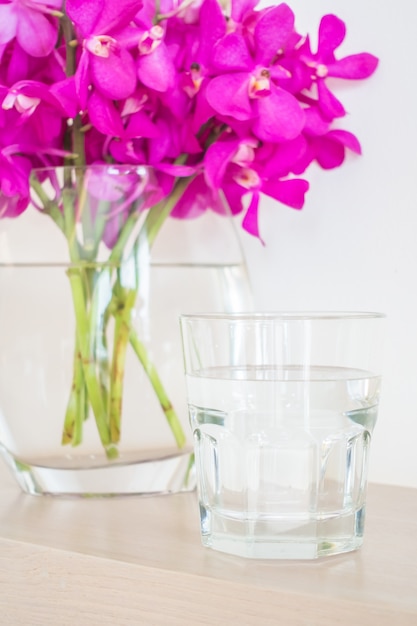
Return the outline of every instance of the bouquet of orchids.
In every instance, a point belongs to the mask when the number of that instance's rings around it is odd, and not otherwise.
[[[112,296],[102,316],[107,321],[112,318],[116,327],[113,360],[102,357],[98,366],[91,357],[97,272],[80,265],[80,261],[94,261],[98,245],[83,246],[76,227],[86,209],[78,198],[70,216],[64,195],[52,203],[43,191],[44,167],[67,165],[86,166],[109,163],[152,167],[153,177],[144,202],[121,207],[108,201],[106,213],[92,213],[113,265],[121,261],[127,240],[135,232],[135,245],[151,245],[166,216],[191,219],[208,210],[224,212],[224,197],[233,215],[240,215],[243,229],[261,239],[257,220],[261,193],[300,210],[309,184],[301,176],[313,161],[326,170],[343,164],[346,149],[360,154],[361,148],[356,136],[340,127],[338,120],[345,115],[345,108],[331,90],[337,79],[365,79],[375,71],[378,59],[366,52],[338,59],[336,51],[345,38],[345,25],[336,15],[325,15],[320,22],[317,49],[313,50],[308,36],[296,32],[294,14],[286,3],[258,9],[256,0],[232,0],[229,11],[213,0],[0,0],[0,217],[15,218],[25,210],[37,191],[35,207],[53,219],[67,238],[72,265],[68,271],[75,305],[77,327],[73,385],[64,426],[63,443],[80,443],[82,424],[91,406],[107,456],[116,457],[120,428],[123,363],[126,345],[130,342],[152,381],[179,446],[185,439],[163,387],[129,321],[138,289],[123,289],[108,267]],[[133,227],[140,213],[147,217],[138,235]]]

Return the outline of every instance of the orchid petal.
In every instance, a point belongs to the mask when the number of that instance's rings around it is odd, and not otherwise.
[[[346,27],[344,22],[336,16],[331,14],[322,17],[319,28],[318,49],[318,55],[324,62],[328,59],[334,58],[333,52],[339,47],[344,40],[346,35]]]
[[[66,12],[68,16],[74,23],[76,27],[81,33],[84,38],[91,34],[105,34],[103,33],[96,33],[94,29],[99,17],[104,9],[104,0],[66,0]],[[120,6],[118,2],[116,6]]]
[[[5,158],[0,152],[0,219],[3,217],[16,217],[22,213],[27,207],[29,203],[29,173],[31,168],[31,164],[29,160],[23,157],[17,156],[10,158]]]
[[[94,55],[90,55],[90,69],[92,82],[101,92],[104,96],[110,99],[116,100],[128,98],[134,91],[136,87],[136,68],[132,57],[129,52],[120,47],[107,58]]]
[[[336,129],[327,133],[326,137],[329,139],[334,140],[340,143],[355,153],[361,156],[362,152],[360,143],[354,134],[340,129]]]
[[[122,121],[119,113],[113,103],[100,94],[97,90],[91,96],[88,103],[88,107],[90,120],[94,127],[104,134],[117,137],[123,136],[124,132]]]
[[[234,74],[218,76],[211,80],[207,86],[206,93],[207,101],[214,110],[221,114],[230,116],[242,121],[250,119],[253,115],[248,91],[249,79],[249,74],[238,72]]]
[[[25,78],[29,75],[30,58],[28,54],[24,51],[17,41],[15,41],[13,48],[12,54],[10,59],[7,71],[7,84],[13,84]]]
[[[87,108],[87,104],[89,92],[90,83],[89,60],[89,53],[84,49],[81,55],[76,73],[74,77],[75,83],[76,92],[78,96],[80,102],[80,106],[83,111]]]
[[[313,106],[305,109],[305,119],[306,119],[303,131],[307,134],[312,135],[322,135],[328,132],[330,124],[329,120],[323,118],[317,106]]]
[[[204,81],[202,86],[196,96],[196,101],[193,119],[192,122],[192,128],[193,132],[197,134],[200,129],[215,113],[214,109],[210,105],[207,100],[206,93],[206,89],[208,84],[207,81]]]
[[[175,67],[165,45],[161,44],[150,54],[142,55],[138,57],[137,74],[141,82],[148,87],[159,92],[165,92],[173,86],[173,81],[175,74]]]
[[[201,155],[202,148],[197,138],[193,132],[190,124],[186,122],[180,129],[180,138],[181,152],[186,153],[190,155],[195,154]]]
[[[302,179],[288,179],[290,180],[270,181],[265,181],[262,186],[262,192],[269,196],[290,207],[296,209],[300,209],[304,206],[305,196],[309,188],[309,183]]]
[[[120,235],[120,232],[124,225],[126,221],[127,217],[127,212],[126,211],[106,216],[106,223],[105,228],[103,234],[103,241],[107,247],[110,250],[114,247],[118,240]]]
[[[96,34],[106,34],[112,31],[121,29],[129,24],[143,6],[143,0],[117,0],[117,3],[113,0],[104,0],[103,6],[103,10],[98,12],[99,19],[95,25],[95,30]]]
[[[216,141],[207,149],[204,161],[204,166],[205,178],[209,186],[216,189],[221,187],[223,178],[228,164],[238,148],[239,140],[237,139],[232,141]]]
[[[212,195],[205,182],[203,175],[201,173],[193,180],[189,184],[171,213],[172,216],[183,219],[187,218],[188,219],[195,218],[206,212],[211,203]]]
[[[293,139],[301,133],[305,120],[305,115],[303,110],[297,100],[292,95],[280,88],[275,88],[268,97],[257,99],[258,118],[255,120],[253,131],[260,140],[276,142]]]
[[[271,66],[268,68],[270,76],[274,79],[277,80],[286,80],[290,78],[291,78],[291,73],[286,69],[280,65],[274,65],[276,66]]]
[[[242,22],[245,15],[253,10],[258,4],[258,0],[231,0],[231,16],[234,22],[238,23]]]
[[[18,15],[13,4],[0,4],[0,44],[5,44],[12,40],[15,37],[18,25]]]
[[[312,140],[306,142],[306,148],[304,153],[299,159],[292,167],[292,173],[298,176],[304,173],[314,160],[316,155]]]
[[[241,213],[244,209],[243,204],[243,197],[247,194],[247,190],[242,187],[234,182],[227,182],[226,180],[222,188],[228,205],[233,216]]]
[[[159,92],[161,101],[171,112],[174,117],[182,124],[184,119],[187,115],[188,109],[189,111],[190,102],[189,98],[180,85],[180,79],[164,93]],[[179,77],[174,77],[174,81]]]
[[[292,140],[278,145],[275,150],[266,161],[262,171],[263,176],[267,179],[274,177],[274,178],[286,176],[291,172],[293,168],[305,154],[307,147],[306,139],[301,135]]]
[[[283,3],[278,6],[266,11],[260,18],[255,28],[254,36],[257,53],[256,59],[259,64],[270,64],[275,55],[283,48],[294,29],[294,13],[287,4]]]
[[[116,161],[120,163],[127,163],[143,165],[147,162],[145,155],[142,150],[138,149],[136,141],[129,139],[117,139],[116,141],[112,140],[108,145],[108,151],[110,156]],[[88,149],[89,162],[93,162],[97,160],[97,155],[103,155],[103,135],[99,134],[97,130],[93,128],[86,134],[86,152]],[[92,133],[94,130],[95,136]]]
[[[317,86],[319,98],[319,105],[321,110],[326,117],[331,120],[335,118],[342,117],[346,114],[345,110],[342,104],[332,93],[327,87],[324,80],[317,80]]]
[[[137,112],[130,115],[128,123],[125,134],[126,138],[131,138],[144,137],[151,138],[159,136],[160,132],[157,126],[153,123],[145,112],[141,111],[137,111]]]
[[[194,166],[179,165],[166,163],[159,163],[156,167],[158,170],[167,174],[177,177],[187,177],[191,176],[196,173],[196,167]]]
[[[4,52],[5,52],[7,47],[7,43],[1,44],[0,42],[0,65],[1,63],[3,58]]]
[[[264,243],[260,236],[258,220],[259,196],[259,192],[255,191],[252,195],[252,197],[242,222],[242,227],[250,234],[260,239],[261,242]]]
[[[50,91],[58,101],[68,117],[74,119],[79,111],[80,107],[76,93],[75,82],[75,77],[71,77],[58,82],[51,86]]]
[[[61,141],[62,129],[62,118],[60,114],[58,114],[49,107],[38,107],[36,111],[31,118],[38,141],[43,146],[56,146],[56,142]]]
[[[337,141],[333,141],[326,137],[321,137],[313,140],[312,146],[315,153],[315,159],[322,168],[326,170],[333,169],[340,166],[343,162],[345,158],[345,149],[343,145]]]
[[[53,89],[41,82],[32,80],[24,80],[17,83],[13,86],[13,90],[14,90],[29,98],[37,98],[49,104],[56,109],[60,109],[60,105],[59,100],[55,97]]]
[[[33,0],[34,3],[42,6],[46,4],[49,8],[54,8],[58,11],[62,11],[63,4],[63,0]]]
[[[375,71],[378,65],[378,59],[374,56],[368,53],[359,53],[361,54],[351,55],[346,57],[333,64],[327,66],[329,76],[347,79],[364,79],[370,77]]]
[[[226,32],[226,22],[219,3],[217,0],[204,0],[200,10],[200,42],[196,60],[203,65],[208,65],[212,55],[212,51],[214,44],[224,36]]]
[[[243,37],[237,33],[231,33],[219,41],[214,48],[211,61],[211,65],[215,70],[228,71],[249,70],[253,67],[254,63],[249,51],[246,43]]]
[[[148,147],[148,156],[150,164],[156,164],[161,162],[166,157],[169,152],[172,141],[172,126],[164,119],[159,119],[157,123],[160,132],[158,136],[149,140]]]
[[[25,52],[34,57],[44,57],[51,53],[54,48],[57,41],[58,34],[57,21],[52,22],[46,17],[42,13],[31,10],[27,10],[24,14],[20,16],[17,26],[16,36],[19,43]]]

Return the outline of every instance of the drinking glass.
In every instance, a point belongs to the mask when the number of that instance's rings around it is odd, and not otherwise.
[[[180,320],[185,366],[189,416],[194,438],[202,540],[204,545],[223,552],[254,558],[308,559],[356,550],[363,542],[367,477],[371,437],[377,416],[381,375],[381,333],[385,316],[379,313],[353,312],[287,312],[281,313],[207,314],[182,315]]]

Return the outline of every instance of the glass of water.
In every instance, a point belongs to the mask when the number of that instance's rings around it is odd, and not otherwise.
[[[180,319],[184,354],[189,415],[194,438],[202,539],[204,545],[223,552],[253,558],[308,559],[355,550],[363,543],[366,489],[371,436],[376,421],[380,391],[381,337],[384,315],[377,313],[287,312],[281,313],[208,314],[183,315]]]

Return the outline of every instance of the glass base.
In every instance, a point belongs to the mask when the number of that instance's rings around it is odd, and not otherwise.
[[[150,458],[144,458],[135,461],[130,459],[91,464],[91,458],[77,458],[77,467],[70,463],[53,466],[50,461],[42,464],[18,460],[0,446],[0,450],[23,491],[32,495],[76,496],[81,497],[102,497],[136,495],[162,495],[194,490],[195,486],[194,456],[191,450],[183,450],[174,454],[161,455]]]
[[[320,557],[340,554],[356,550],[362,546],[365,514],[365,506],[353,512],[337,514],[325,518],[306,521],[298,519],[238,519],[222,515],[200,506],[202,537],[203,545],[218,551],[246,558],[261,559],[315,559]]]

